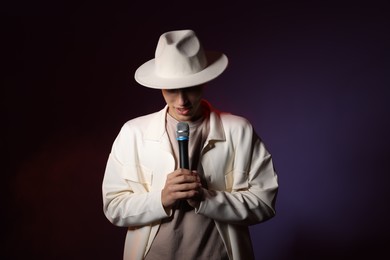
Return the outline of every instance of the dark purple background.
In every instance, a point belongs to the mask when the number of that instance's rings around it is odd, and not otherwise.
[[[2,233],[1,259],[121,259],[125,230],[113,226],[105,218],[102,211],[101,186],[106,160],[113,141],[123,123],[131,118],[160,109],[164,104],[160,92],[137,85],[132,77],[135,69],[153,56],[159,35],[168,30],[191,28],[195,30],[207,49],[223,51],[229,57],[230,65],[227,71],[209,86],[207,97],[219,109],[245,116],[251,121],[273,155],[280,182],[276,218],[251,228],[257,259],[340,259],[361,257],[375,259],[381,254],[390,255],[385,240],[389,235],[389,123],[389,59],[390,33],[389,12],[384,3],[369,0],[363,4],[325,1],[257,1],[256,5],[245,1],[215,3],[210,0],[203,3],[198,1],[164,2],[139,4],[111,2],[103,4],[83,1],[26,1],[3,5],[1,11],[2,92],[1,96],[3,168],[1,196]]]

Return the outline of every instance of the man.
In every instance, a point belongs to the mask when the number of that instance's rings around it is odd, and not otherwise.
[[[195,33],[189,29],[164,33],[159,39],[154,58],[138,68],[135,74],[136,81],[144,86],[162,90],[162,94],[167,104],[161,111],[128,121],[122,128],[114,143],[109,157],[103,182],[104,214],[114,225],[128,227],[125,244],[124,259],[163,259],[235,259],[254,259],[248,226],[262,222],[274,216],[274,206],[278,188],[277,177],[274,171],[271,156],[249,122],[244,118],[216,111],[202,96],[206,83],[219,76],[227,66],[227,59],[224,54],[204,51],[200,42]],[[190,169],[179,168],[179,150],[176,138],[176,127],[179,122],[186,122],[189,126],[189,153]]]

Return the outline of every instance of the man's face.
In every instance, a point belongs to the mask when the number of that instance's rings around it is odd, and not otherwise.
[[[193,121],[199,118],[202,114],[202,110],[201,103],[203,91],[203,85],[179,89],[162,89],[162,93],[165,100],[168,106],[168,113],[178,121]]]

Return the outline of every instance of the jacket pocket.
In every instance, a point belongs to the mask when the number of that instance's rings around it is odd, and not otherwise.
[[[127,182],[131,188],[134,193],[141,193],[148,192],[150,189],[151,184],[152,186],[152,171],[141,165],[125,165],[122,170],[122,178],[124,178]]]
[[[225,174],[225,181],[226,191],[230,192],[235,191],[248,189],[249,185],[248,186],[248,181],[247,174],[244,172],[232,170]]]

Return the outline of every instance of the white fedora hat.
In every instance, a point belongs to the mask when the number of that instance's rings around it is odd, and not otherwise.
[[[164,33],[160,36],[155,53],[155,58],[146,62],[137,69],[135,73],[135,80],[140,84],[147,87],[158,89],[171,89],[184,88],[203,84],[216,78],[226,69],[228,62],[227,56],[222,53],[208,51],[204,51],[202,45],[193,30],[179,30]]]

